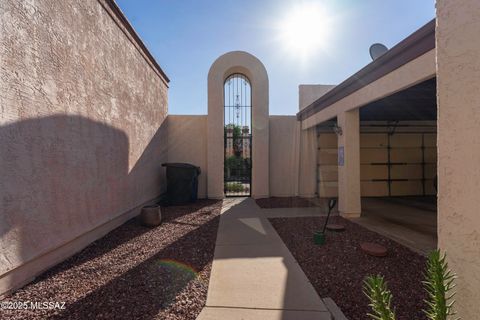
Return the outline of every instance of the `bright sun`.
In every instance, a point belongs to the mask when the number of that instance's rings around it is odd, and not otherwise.
[[[323,9],[317,4],[308,4],[304,3],[294,7],[287,13],[279,26],[281,40],[287,47],[292,52],[303,57],[310,55],[325,45],[325,37],[330,33],[329,26],[329,18]]]

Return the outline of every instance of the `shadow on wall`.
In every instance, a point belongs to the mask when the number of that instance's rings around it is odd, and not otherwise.
[[[2,174],[0,182],[0,284],[6,275],[11,276],[6,286],[13,287],[33,276],[39,271],[34,270],[20,275],[8,274],[14,269],[64,244],[138,206],[159,196],[162,191],[164,174],[160,164],[166,160],[165,130],[162,125],[155,133],[149,142],[145,141],[144,151],[135,164],[129,164],[130,153],[128,136],[121,130],[108,125],[79,116],[56,115],[17,122],[0,127],[0,170]]]

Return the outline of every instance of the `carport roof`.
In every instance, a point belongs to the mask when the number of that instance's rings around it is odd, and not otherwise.
[[[435,77],[384,98],[370,103],[364,106],[359,109],[360,115],[360,120],[365,121],[395,121],[426,120],[428,121],[437,119],[436,86],[436,79]]]
[[[389,50],[383,55],[370,63],[353,75],[322,96],[304,109],[297,113],[297,120],[304,120],[324,109],[336,102],[391,72],[431,50],[435,48],[435,18],[428,23],[400,42]]]

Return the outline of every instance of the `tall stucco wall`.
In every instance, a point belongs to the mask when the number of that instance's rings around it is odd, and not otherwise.
[[[294,196],[309,197],[315,197],[317,192],[316,187],[316,157],[317,145],[315,128],[305,130],[301,130],[301,123],[297,121],[296,116],[270,116],[269,120],[270,140],[269,148],[270,154],[270,192],[271,196],[284,197]]]
[[[480,201],[479,192],[480,170],[480,141],[479,137],[480,119],[480,97],[479,93],[480,71],[480,2],[476,0],[455,1],[451,0],[437,0],[437,27],[436,31],[438,118],[438,209],[439,213],[438,224],[439,247],[447,253],[450,266],[458,275],[456,291],[457,308],[458,316],[464,319],[478,319],[480,312]]]
[[[168,151],[168,162],[180,162],[192,164],[201,167],[201,173],[199,177],[198,198],[206,198],[207,180],[207,115],[168,115],[167,119]]]
[[[313,197],[317,196],[317,157],[317,137],[316,128],[301,129],[301,124],[299,121],[300,139],[299,168],[298,179],[298,195],[302,197]]]
[[[296,116],[270,116],[269,121],[269,141],[270,163],[269,167],[270,173],[269,177],[270,181],[270,195],[278,197],[287,196],[295,196],[298,192],[298,171],[300,132],[299,127],[299,123],[296,119]]]
[[[55,0],[29,1],[4,0],[0,4],[0,173],[0,293],[24,283],[37,273],[70,255],[138,212],[139,206],[159,196],[164,186],[161,164],[166,158],[163,123],[167,113],[167,82],[148,60],[105,1],[59,1]]]

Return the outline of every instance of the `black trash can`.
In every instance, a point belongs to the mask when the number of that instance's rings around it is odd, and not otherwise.
[[[198,190],[198,177],[201,172],[200,167],[195,166],[187,163],[165,163],[161,165],[166,167],[167,185],[167,200],[168,204],[177,205],[195,202],[197,200]]]

